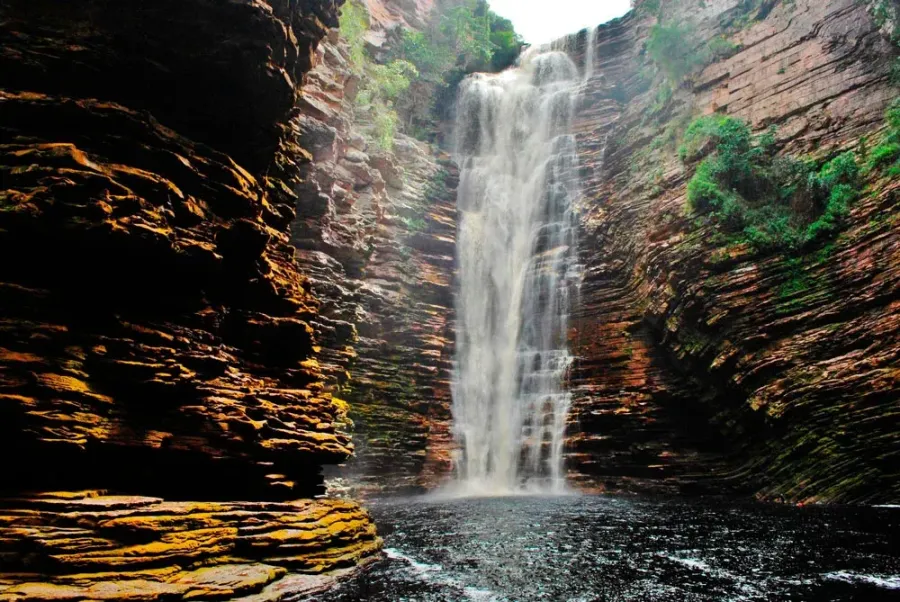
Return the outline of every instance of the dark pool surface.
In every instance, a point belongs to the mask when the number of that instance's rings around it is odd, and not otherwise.
[[[316,597],[323,602],[490,601],[705,601],[709,600],[900,601],[900,508],[803,508],[713,500],[656,500],[633,498],[573,497],[521,497],[447,500],[407,499],[368,503],[384,537],[387,557],[324,597]]]

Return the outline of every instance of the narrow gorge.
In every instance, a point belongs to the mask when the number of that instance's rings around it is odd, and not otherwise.
[[[510,3],[475,0],[6,0],[0,4],[0,336],[0,601],[322,600],[882,600],[900,589],[900,558],[889,544],[900,532],[900,126],[900,3],[896,0],[636,0],[600,26],[574,14],[575,32],[542,45],[520,37]],[[537,14],[588,11],[577,2],[556,8],[526,2],[516,10]]]

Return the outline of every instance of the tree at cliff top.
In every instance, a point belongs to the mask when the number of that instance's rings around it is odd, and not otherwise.
[[[340,32],[349,45],[351,65],[362,82],[357,98],[357,108],[370,118],[372,136],[381,148],[391,148],[396,130],[401,127],[410,134],[425,137],[435,121],[443,116],[455,97],[457,84],[468,74],[477,71],[498,71],[510,66],[516,59],[522,44],[510,21],[493,13],[485,0],[443,1],[438,3],[431,27],[424,31],[402,30],[388,61],[383,64],[376,62],[366,49],[365,36],[369,29],[368,10],[356,0],[352,0],[344,6],[340,20]]]
[[[458,85],[467,74],[482,71],[497,72],[511,66],[517,58],[523,43],[510,21],[495,14],[485,0],[465,0],[461,3],[445,0],[438,4],[431,26],[423,31],[404,30],[399,44],[394,49],[392,57],[409,61],[418,69],[419,77],[413,80],[409,91],[398,103],[397,108],[409,133],[425,136],[436,120],[445,118],[455,99]]]

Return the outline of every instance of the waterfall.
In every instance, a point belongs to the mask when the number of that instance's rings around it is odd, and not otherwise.
[[[585,54],[584,79],[585,83],[593,76],[595,57],[596,36],[597,28],[593,27],[587,28]]]
[[[459,267],[456,356],[453,390],[454,432],[462,454],[457,463],[458,485],[465,494],[506,493],[524,489],[563,490],[563,447],[570,396],[565,383],[571,359],[566,343],[570,292],[577,276],[574,203],[579,193],[576,147],[571,120],[581,81],[577,68],[564,51],[527,50],[517,67],[496,75],[476,74],[463,81],[457,108],[455,157],[462,171],[458,193],[459,227],[457,248]]]

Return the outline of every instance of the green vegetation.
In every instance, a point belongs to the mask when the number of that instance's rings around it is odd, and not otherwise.
[[[423,32],[404,30],[401,43],[393,51],[393,58],[409,61],[419,71],[419,78],[397,106],[407,130],[421,135],[434,120],[444,117],[456,96],[457,86],[467,74],[480,71],[497,72],[510,66],[516,61],[523,43],[510,21],[493,13],[485,0],[468,0],[456,6],[445,4],[439,5],[439,17],[429,29]]]
[[[891,0],[879,0],[872,5],[871,11],[875,22],[878,27],[885,29],[891,33],[891,40],[895,46],[900,47],[900,6],[895,2],[892,4]],[[892,63],[890,76],[891,82],[895,85],[900,86],[900,57],[896,57]]]
[[[721,60],[734,55],[740,50],[740,46],[723,34],[715,37],[709,42],[708,49],[711,60]]]
[[[900,42],[900,32],[898,28],[900,17],[895,2],[892,6],[892,0],[878,0],[874,4],[872,10],[873,19],[878,27],[887,27],[892,30],[894,42]]]
[[[773,248],[794,249],[835,231],[860,193],[860,169],[854,152],[844,152],[821,166],[776,154],[774,129],[754,137],[747,123],[734,117],[715,115],[697,118],[687,129],[679,154],[684,163],[700,161],[687,188],[689,206],[693,212],[711,217],[736,242],[747,242],[759,249]]]
[[[740,45],[731,40],[729,35],[748,26],[766,16],[767,9],[772,7],[762,0],[743,0],[727,13],[727,19],[719,25],[725,32],[711,39],[707,44],[698,46],[693,42],[697,37],[691,25],[682,21],[674,21],[671,15],[667,16],[664,4],[658,0],[648,0],[635,7],[640,12],[654,16],[658,20],[651,30],[646,47],[647,55],[665,76],[670,86],[677,87],[697,68],[703,65],[730,57],[740,50]],[[705,8],[705,3],[700,1],[700,8]]]
[[[446,180],[450,176],[445,168],[438,168],[431,176],[425,184],[422,194],[417,196],[417,201],[411,203],[407,212],[408,214],[399,218],[410,235],[427,229],[426,213],[429,206],[438,199],[439,195],[446,194],[447,188]]]
[[[666,76],[670,85],[677,86],[690,73],[697,67],[705,62],[705,57],[690,43],[694,36],[688,27],[678,24],[665,24],[659,22],[652,28],[646,49],[649,57]]]
[[[411,218],[409,217],[404,217],[400,219],[404,224],[408,232],[414,233],[422,231],[426,229],[427,225],[426,221],[422,218],[416,217]]]
[[[885,170],[890,177],[900,177],[900,97],[892,103],[885,116],[887,128],[878,145],[868,151],[866,158],[866,171],[871,172],[878,170]]]
[[[365,49],[365,36],[369,27],[367,9],[354,0],[344,6],[340,19],[340,31],[350,48],[350,64],[362,83],[356,98],[357,109],[367,112],[371,119],[372,127],[372,137],[379,146],[388,150],[392,147],[399,120],[393,105],[398,97],[409,88],[411,79],[419,76],[415,66],[407,61],[395,60],[383,65],[375,63]]]
[[[499,71],[509,66],[516,60],[523,42],[509,21],[493,13],[485,0],[466,0],[461,3],[438,2],[439,17],[431,28],[424,32],[403,30],[399,41],[384,64],[376,63],[366,50],[365,37],[369,27],[367,9],[357,0],[350,0],[343,8],[340,20],[340,32],[350,46],[350,63],[362,83],[356,102],[359,109],[367,112],[371,119],[373,138],[381,148],[390,149],[396,132],[401,128],[413,135],[425,138],[429,125],[446,111],[455,95],[457,85],[467,74],[477,71]]]
[[[414,135],[425,136],[428,126],[448,108],[450,100],[455,98],[456,87],[467,74],[477,71],[498,71],[511,65],[517,58],[522,42],[509,21],[494,14],[483,0],[470,0],[458,6],[438,8],[444,11],[434,27],[427,32],[403,31],[401,40],[388,62],[381,64],[375,62],[365,49],[365,36],[369,27],[367,10],[355,0],[351,0],[343,9],[340,22],[341,33],[350,46],[350,61],[362,84],[356,99],[357,107],[370,115],[373,138],[381,148],[390,149],[397,131],[402,128]]]

